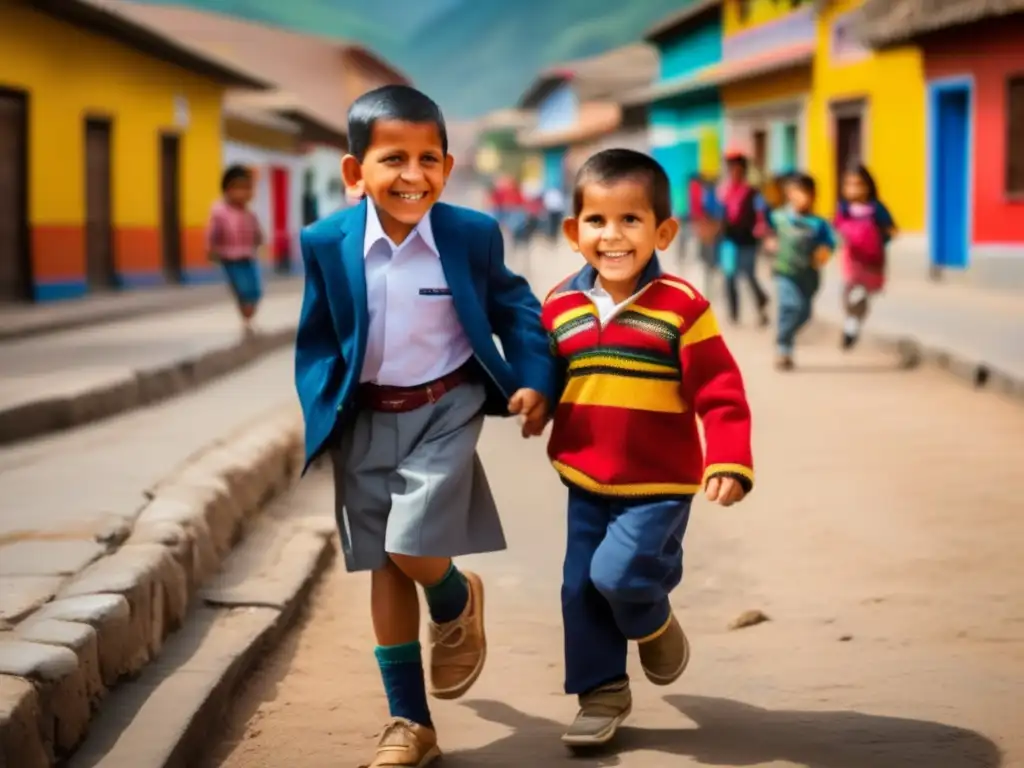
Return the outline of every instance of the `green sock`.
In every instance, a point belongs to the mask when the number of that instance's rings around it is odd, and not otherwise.
[[[458,618],[464,611],[469,599],[469,588],[466,579],[452,562],[444,577],[437,583],[431,586],[425,587],[425,595],[432,620],[438,624],[450,622]]]

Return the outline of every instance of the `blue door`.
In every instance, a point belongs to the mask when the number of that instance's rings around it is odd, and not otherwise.
[[[689,199],[688,192],[690,176],[699,171],[699,144],[695,141],[682,141],[666,146],[654,147],[652,151],[654,157],[662,166],[669,177],[673,214],[684,217],[689,215]]]
[[[967,267],[969,255],[970,125],[971,113],[971,94],[969,85],[958,83],[933,85],[931,94],[934,135],[931,151],[931,198],[929,232],[933,265],[941,267],[959,269]]]

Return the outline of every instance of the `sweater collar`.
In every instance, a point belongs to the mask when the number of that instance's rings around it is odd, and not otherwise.
[[[597,270],[588,263],[574,276],[569,286],[570,290],[587,292],[594,288],[598,274]],[[639,291],[662,275],[662,271],[657,254],[654,254],[640,275],[636,290]]]

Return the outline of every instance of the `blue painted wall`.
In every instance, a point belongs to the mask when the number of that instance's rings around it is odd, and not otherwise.
[[[709,154],[720,155],[724,138],[724,111],[717,88],[710,87],[681,96],[663,99],[651,104],[649,110],[652,154],[665,168],[670,178],[674,214],[684,216],[689,214],[688,182],[691,175],[698,172],[712,173],[717,171],[716,163],[709,163]],[[723,33],[721,18],[703,23],[659,44],[660,66],[659,82],[695,76],[699,71],[721,62]]]

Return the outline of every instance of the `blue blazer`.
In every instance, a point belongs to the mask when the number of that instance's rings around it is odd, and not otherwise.
[[[430,211],[432,229],[458,318],[472,346],[475,358],[486,373],[487,399],[486,414],[508,416],[508,400],[518,388],[527,387],[543,393],[554,407],[558,374],[540,318],[540,305],[526,280],[505,267],[502,236],[496,221],[486,214],[438,202]],[[366,350],[368,323],[364,246],[367,206],[365,202],[331,215],[303,229],[300,240],[305,269],[305,288],[295,347],[295,382],[305,421],[305,470],[328,446],[337,426],[350,416]],[[495,343],[494,335],[500,339],[504,357]]]

